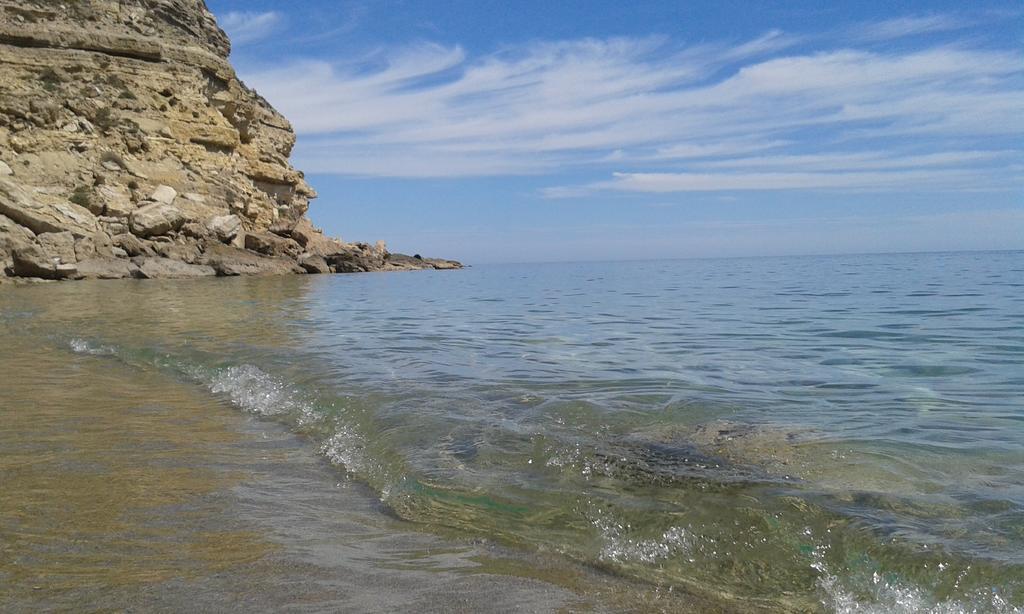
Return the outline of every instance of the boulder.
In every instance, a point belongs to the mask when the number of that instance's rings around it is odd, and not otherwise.
[[[89,236],[97,230],[97,219],[88,209],[70,202],[63,202],[52,204],[40,202],[29,193],[11,181],[0,178],[0,213],[36,233],[57,232],[69,231],[76,236]]]
[[[144,242],[132,234],[125,233],[113,236],[112,240],[114,247],[122,249],[127,255],[132,257],[143,256],[150,256],[154,255],[152,248]]]
[[[35,235],[28,229],[16,223],[12,220],[4,215],[0,215],[0,272],[11,263],[11,256],[14,250],[32,245],[35,240]]]
[[[121,234],[129,233],[128,224],[128,220],[124,218],[106,217],[98,217],[100,229],[111,237]]]
[[[346,250],[325,256],[325,260],[329,265],[332,271],[338,273],[348,273],[367,272],[371,269],[365,262],[361,254],[353,250]]]
[[[350,273],[376,271],[384,269],[387,252],[382,250],[378,247],[372,247],[362,243],[346,245],[334,253],[322,255],[333,270],[338,273]]]
[[[16,276],[25,277],[34,277],[55,280],[75,277],[77,273],[77,267],[73,264],[63,264],[47,255],[40,246],[33,244],[16,249],[12,255],[12,268]]]
[[[188,264],[180,261],[167,258],[144,258],[134,274],[137,277],[145,279],[179,279],[205,277],[211,277],[216,275],[217,271],[210,266]]]
[[[84,237],[75,240],[74,245],[75,261],[78,262],[96,257],[97,256],[95,240],[91,237]],[[106,254],[107,257],[112,256],[112,254]]]
[[[282,237],[291,237],[292,231],[296,224],[295,220],[280,219],[274,222],[268,229],[269,232]]]
[[[298,263],[308,274],[328,274],[332,272],[330,267],[324,258],[320,256],[311,254],[304,254],[298,258]]]
[[[351,249],[351,245],[338,240],[321,235],[315,235],[312,239],[308,241],[304,247],[304,251],[314,254],[326,257],[330,255],[345,251]]]
[[[305,248],[314,238],[318,234],[317,230],[308,219],[302,218],[290,227],[288,236],[296,241]]]
[[[154,202],[133,211],[129,219],[129,227],[132,233],[140,237],[146,238],[164,235],[181,227],[186,221],[184,214],[179,210],[167,204]]]
[[[155,243],[152,248],[157,254],[163,257],[191,264],[196,262],[200,259],[201,251],[198,245],[192,241],[188,243]]]
[[[270,232],[255,232],[246,234],[244,240],[245,248],[267,256],[275,256],[286,257],[294,259],[303,251],[301,246],[293,240],[279,236]]]
[[[13,174],[13,170],[7,164],[0,160],[0,176],[9,176]]]
[[[57,259],[63,264],[73,264],[77,262],[77,257],[75,251],[75,237],[68,231],[56,233],[45,233],[38,235],[37,240],[45,253],[50,259]]]
[[[128,217],[136,207],[129,192],[125,188],[114,185],[101,185],[96,188],[95,193],[95,198],[97,202],[102,203],[104,210],[104,214],[109,217],[122,218]]]
[[[188,222],[181,227],[180,232],[184,236],[195,239],[205,239],[209,237],[210,233],[209,229],[205,225],[195,222]]]
[[[160,185],[151,193],[149,200],[166,205],[172,205],[177,196],[177,192],[171,187],[164,185]]]
[[[219,275],[226,276],[252,275],[263,276],[282,275],[296,273],[301,274],[307,272],[293,260],[261,256],[252,252],[220,244],[209,246],[200,261],[204,264],[214,268]]]
[[[229,243],[237,237],[242,227],[240,218],[236,215],[217,216],[208,221],[207,226],[211,232],[217,239],[223,243]]]
[[[80,261],[77,266],[77,279],[118,279],[129,278],[137,275],[138,267],[129,261],[117,258],[97,257]]]
[[[111,238],[106,232],[99,231],[91,237],[87,237],[76,241],[76,255],[78,255],[80,261],[86,258],[78,253],[80,244],[87,246],[91,241],[93,251],[97,257],[106,258],[114,257],[113,250],[113,246]]]

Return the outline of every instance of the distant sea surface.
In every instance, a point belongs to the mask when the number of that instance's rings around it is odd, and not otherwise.
[[[4,344],[0,399],[18,381],[25,396],[38,367],[9,348],[29,348],[61,362],[102,361],[138,395],[152,372],[221,404],[296,431],[344,476],[368,487],[387,512],[422,530],[486,540],[625,577],[641,591],[672,590],[701,595],[736,609],[857,612],[1019,612],[1024,606],[1024,252],[996,252],[481,266],[460,271],[174,282],[87,282],[0,290],[0,344]]]

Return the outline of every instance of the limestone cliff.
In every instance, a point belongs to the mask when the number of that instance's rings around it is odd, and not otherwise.
[[[287,161],[296,139],[288,121],[238,79],[228,60],[231,45],[202,0],[0,0],[0,269],[8,276],[57,279],[339,272],[419,268],[457,268],[459,263],[389,255],[384,245],[349,244],[325,237],[304,217],[315,192]]]

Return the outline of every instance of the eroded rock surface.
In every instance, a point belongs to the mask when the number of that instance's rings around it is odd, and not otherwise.
[[[288,162],[296,138],[288,121],[238,79],[227,59],[231,45],[202,0],[0,0],[0,275],[53,279],[135,277],[304,273],[457,268],[456,262],[391,255],[383,245],[353,244],[326,237],[305,216],[315,192]]]

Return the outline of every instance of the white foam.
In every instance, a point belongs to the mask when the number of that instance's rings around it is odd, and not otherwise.
[[[69,346],[75,353],[93,355],[113,355],[116,349],[110,346],[98,345],[89,342],[83,339],[77,338],[69,340]]]
[[[693,550],[693,537],[687,529],[675,526],[668,529],[658,538],[650,539],[638,539],[629,537],[630,526],[616,522],[607,516],[602,515],[592,522],[600,530],[603,545],[599,556],[601,560],[620,563],[627,562],[635,562],[647,564],[653,564],[666,559],[686,556]]]

